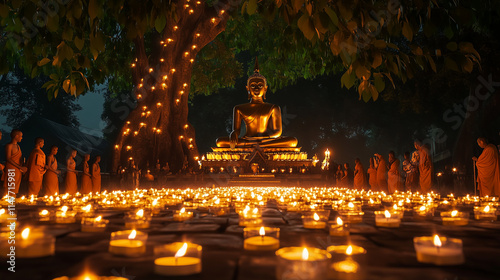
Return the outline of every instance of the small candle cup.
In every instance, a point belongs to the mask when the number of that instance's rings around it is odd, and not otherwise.
[[[376,226],[378,227],[397,228],[400,226],[401,220],[403,213],[397,211],[389,212],[390,216],[386,216],[386,211],[374,211],[375,217]]]
[[[70,210],[66,211],[62,211],[58,210],[55,214],[55,219],[56,223],[66,224],[71,223],[75,223],[76,221],[76,216],[77,212],[75,211]]]
[[[36,217],[38,221],[43,222],[48,222],[52,220],[54,216],[54,214],[53,212],[46,209],[43,209],[36,213]]]
[[[330,211],[328,210],[316,210],[318,211],[313,211],[305,212],[302,217],[303,227],[309,229],[325,229],[329,218]]]
[[[424,205],[421,205],[413,207],[413,217],[418,220],[425,220],[432,219],[434,216],[434,212],[435,208],[431,206]]]
[[[55,237],[51,235],[45,233],[36,229],[30,229],[29,233],[25,239],[20,232],[15,234],[15,245],[9,244],[8,241],[10,237],[10,232],[5,232],[0,234],[0,251],[15,254],[15,258],[34,258],[50,256],[54,255],[55,251]],[[15,246],[14,252],[11,252],[11,246]]]
[[[487,205],[485,206],[478,206],[474,207],[474,216],[476,220],[489,221],[496,221],[497,219],[497,212],[496,214],[497,209],[496,208],[492,206]]]
[[[202,264],[201,260],[202,252],[202,246],[196,244],[179,242],[154,247],[155,256],[157,257],[154,262],[154,270],[156,274],[166,276],[183,276],[197,274],[201,273],[202,269]]]
[[[133,230],[126,230],[124,231],[119,231],[111,233],[111,238],[109,246],[109,252],[115,255],[130,257],[134,257],[139,256],[145,253],[146,249],[146,242],[149,234],[142,232]],[[135,236],[132,236],[134,231],[135,231]]]
[[[250,208],[239,212],[239,226],[245,227],[249,226],[249,227],[262,225],[262,213],[260,209],[258,208]]]
[[[191,211],[186,210],[182,211],[182,210],[183,209],[175,211],[175,212],[173,216],[173,220],[179,222],[181,222],[192,219],[193,217],[193,212]]]
[[[469,213],[467,212],[462,212],[455,210],[451,211],[448,211],[440,213],[442,221],[442,224],[446,226],[464,226],[468,224],[469,220]]]
[[[127,212],[125,216],[125,227],[128,229],[142,229],[149,228],[150,226],[150,222],[152,218],[152,214],[150,210],[148,209],[138,209],[140,210],[135,210]]]
[[[230,213],[230,209],[229,205],[214,205],[209,208],[209,213],[215,216],[222,216],[227,215]]]
[[[443,245],[439,246],[434,245],[434,237],[430,236],[426,236],[422,237],[414,237],[414,246],[416,253],[418,261],[422,263],[429,263],[437,265],[456,265],[463,264],[465,260],[463,253],[462,244],[462,240],[459,239],[442,237],[439,238],[442,244]]]
[[[335,221],[330,221],[328,224],[330,237],[331,236],[349,236],[350,232],[349,225],[346,223],[342,223],[344,224],[340,225]]]
[[[350,224],[354,224],[361,223],[363,219],[364,213],[365,212],[354,210],[339,210],[338,213],[341,217],[344,222]]]
[[[98,217],[92,217],[82,218],[81,225],[81,231],[84,232],[104,232],[110,220],[102,219],[102,215]]]
[[[278,260],[276,271],[276,276],[277,280],[294,279],[323,280],[327,279],[328,270],[328,266],[331,256],[327,251],[315,248],[307,248],[307,258],[304,258],[304,247],[285,247],[276,251],[277,260]]]
[[[244,249],[251,251],[265,251],[276,250],[280,247],[279,236],[280,229],[271,227],[246,227],[244,230]]]
[[[327,247],[327,252],[331,254],[333,262],[334,261],[339,261],[343,260],[348,256],[349,256],[358,261],[366,254],[366,250],[362,247],[354,245],[335,245]],[[351,249],[348,248],[351,247]]]

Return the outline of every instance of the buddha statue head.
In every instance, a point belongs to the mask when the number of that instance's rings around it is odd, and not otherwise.
[[[260,73],[258,62],[258,59],[256,58],[254,70],[254,74],[253,74],[248,78],[246,87],[248,94],[248,99],[251,99],[256,101],[265,99],[266,98],[267,86],[267,81],[265,77],[261,74]]]

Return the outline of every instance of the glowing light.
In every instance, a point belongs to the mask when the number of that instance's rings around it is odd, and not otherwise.
[[[169,38],[167,38],[167,41],[168,43],[173,42],[173,39]]]
[[[185,88],[189,85],[186,83],[184,83],[183,86]]]
[[[161,85],[164,90],[167,86],[166,83],[162,83]]]
[[[314,213],[313,218],[315,221],[319,221],[320,219],[320,218],[317,213]]]
[[[102,220],[102,216],[97,216],[99,217],[95,218],[95,222],[98,222]]]
[[[135,239],[137,232],[136,234],[136,230],[132,230],[131,234],[128,236],[128,239]]]
[[[140,88],[144,87],[143,86],[143,84],[141,83],[137,86]]]
[[[176,99],[175,101],[177,104],[180,103],[180,99]]]
[[[133,63],[132,62],[131,67],[135,67],[136,65],[137,64]]]
[[[389,211],[387,210],[386,209],[384,213],[385,217],[386,218],[388,218],[386,219],[391,218],[391,215]]]
[[[346,255],[351,255],[353,250],[351,245],[350,244],[346,250]]]
[[[173,68],[169,71],[171,71],[173,73],[177,70]]]
[[[175,258],[182,257],[186,254],[188,246],[187,242],[186,244],[185,242],[182,247],[176,252],[175,257]]]
[[[264,227],[261,227],[259,231],[259,235],[262,236],[266,235],[265,234],[265,230]]]
[[[185,57],[189,56],[189,52],[185,51],[187,52],[184,53]]]
[[[155,90],[155,86],[153,86],[152,85],[151,90]]]
[[[211,21],[213,23],[217,22],[216,21],[216,18],[212,18]]]
[[[309,253],[307,249],[308,248],[304,248],[302,252],[302,260],[303,260],[305,261],[309,259]]]
[[[162,58],[161,57],[160,62],[164,62],[164,59]]]
[[[453,210],[451,213],[452,218],[453,217],[456,217],[458,215],[458,211],[457,210]]]
[[[153,72],[154,71],[153,68],[149,68],[149,73]]]
[[[174,31],[178,29],[178,26],[174,26],[173,29]]]
[[[142,97],[141,93],[140,95],[139,93],[137,96],[137,99],[141,99]]]
[[[187,129],[189,127],[188,124],[185,124],[184,127],[184,129]]]
[[[438,234],[434,235],[434,241],[433,241],[435,246],[437,247],[441,247],[442,245],[442,243],[439,236],[437,235]]]
[[[144,211],[145,210],[141,209],[136,212],[136,216],[141,217],[145,216],[144,215]]]
[[[200,33],[195,33],[197,34],[194,36],[199,37],[202,35]]]
[[[194,12],[193,8],[192,10],[191,8],[189,11],[189,14],[193,14]]]
[[[184,207],[180,210],[180,213],[185,213],[185,211],[186,211]]]
[[[193,50],[197,48],[197,45],[192,45],[192,48]]]
[[[490,212],[490,206],[488,205],[482,210],[486,213]]]
[[[163,76],[163,80],[165,80],[169,77],[166,75],[165,75]],[[173,69],[170,71],[175,72],[175,69]],[[174,71],[172,71],[172,70],[173,70]]]
[[[184,91],[182,89],[179,93],[182,95],[183,93],[184,95]]]
[[[158,107],[161,107],[162,105],[163,104],[159,102],[155,105]]]
[[[27,228],[23,230],[21,234],[22,238],[22,239],[26,240],[29,236],[30,230],[30,228]]]
[[[115,145],[115,149],[119,149],[119,145]]]
[[[194,61],[194,59],[190,59],[190,62],[193,63]]]
[[[132,149],[132,146],[126,146],[126,150],[128,151]]]
[[[339,217],[338,216],[336,221],[338,226],[343,226],[343,222],[341,218]]]

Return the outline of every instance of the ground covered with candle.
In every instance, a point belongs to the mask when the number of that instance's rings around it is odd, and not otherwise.
[[[417,279],[500,279],[500,223],[497,219],[498,198],[442,196],[435,194],[403,193],[387,194],[323,187],[247,187],[191,188],[104,192],[92,195],[64,195],[34,199],[22,197],[16,199],[17,229],[11,230],[3,220],[0,245],[2,264],[1,279],[23,279],[43,280],[64,277],[71,279],[85,279],[85,274],[104,277],[122,277],[129,279],[201,279]],[[6,270],[10,261],[15,265],[15,274]],[[54,239],[56,243],[45,246],[42,241]],[[14,239],[16,248],[11,251],[9,241]],[[1,209],[7,209],[7,200],[2,200]],[[71,220],[60,219],[65,216],[71,216]],[[397,217],[398,223],[388,223]],[[322,222],[324,226],[309,226]]]

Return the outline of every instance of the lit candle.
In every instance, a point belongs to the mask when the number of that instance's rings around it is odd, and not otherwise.
[[[89,217],[83,218],[81,224],[81,231],[84,232],[101,232],[105,231],[106,228],[109,221],[110,220],[102,219],[102,216],[95,217],[97,218]]]
[[[176,212],[173,216],[173,220],[176,221],[182,222],[190,219],[193,218],[193,212],[189,211],[185,211],[187,210],[183,207],[181,210],[177,211]]]
[[[244,229],[244,238],[245,236],[244,245],[244,250],[259,251],[275,250],[279,248],[279,228],[267,228],[263,227],[257,228],[250,228],[248,227]]]
[[[387,210],[383,211],[375,211],[375,216],[376,226],[381,227],[383,227],[396,228],[400,226],[401,218],[401,214],[397,212],[392,213],[392,214]]]
[[[437,234],[432,237],[428,236],[422,237],[414,237],[414,245],[416,252],[417,260],[422,263],[431,263],[437,265],[456,265],[461,264],[465,261],[462,248],[462,240],[458,239],[450,238],[439,237]]]
[[[52,236],[39,231],[33,231],[29,228],[26,228],[22,231],[21,236],[17,236],[16,240],[15,245],[11,245],[7,246],[7,239],[3,239],[8,237],[7,234],[9,233],[2,233],[2,244],[8,247],[12,246],[16,247],[14,253],[16,257],[23,258],[32,258],[49,256],[54,255],[55,251],[55,238]],[[5,252],[10,252],[10,248],[6,248]],[[1,248],[3,252],[5,248]]]
[[[121,255],[131,257],[141,255],[145,253],[146,249],[145,244],[148,236],[147,233],[139,232],[135,230],[129,230],[125,231],[112,232],[111,236],[111,240],[109,246],[109,252],[116,255]]]
[[[491,205],[487,205],[483,207],[474,207],[474,215],[476,220],[484,220],[493,221],[497,220],[496,208],[492,207],[489,206]]]
[[[278,262],[276,272],[276,278],[280,280],[297,278],[298,279],[319,280],[327,279],[328,263],[331,256],[326,251],[315,248],[295,247],[286,247],[278,250],[276,254],[278,258]]]
[[[125,227],[131,229],[140,229],[149,228],[150,224],[151,216],[152,216],[151,211],[145,211],[144,209],[140,209],[136,212],[127,212],[127,216],[125,218]]]
[[[202,247],[195,244],[175,242],[175,243],[155,248],[155,254],[167,254],[171,252],[173,248],[180,248],[176,251],[174,256],[167,256],[158,258],[154,260],[155,268],[155,273],[164,276],[183,276],[201,273],[202,268],[201,257]],[[189,252],[189,256],[185,255]]]
[[[469,213],[467,212],[460,212],[457,210],[453,210],[451,211],[445,212],[441,212],[441,217],[443,225],[450,226],[464,226],[468,224],[469,217]]]
[[[328,220],[329,214],[329,210],[325,210],[320,212],[320,211],[312,213],[305,214],[302,218],[303,222],[303,227],[309,229],[321,229],[325,228]]]
[[[332,267],[337,274],[335,278],[336,279],[342,279],[342,273],[349,273],[347,274],[357,273],[360,267],[358,263],[354,261],[351,257],[353,250],[352,246],[348,246],[345,252],[346,256],[347,254],[347,259],[344,260],[339,262],[333,263]]]
[[[349,230],[347,226],[340,217],[337,217],[336,222],[337,223],[331,223],[330,225],[329,232],[331,236],[345,236],[349,235]]]

